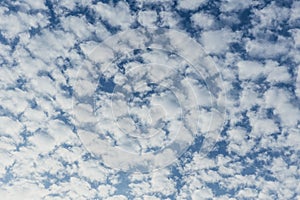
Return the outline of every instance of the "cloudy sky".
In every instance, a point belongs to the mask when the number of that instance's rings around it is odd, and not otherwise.
[[[147,200],[166,199],[191,200],[214,199],[300,199],[300,2],[289,0],[130,0],[26,0],[1,0],[0,5],[0,195],[2,199],[105,199],[110,200],[143,199]]]

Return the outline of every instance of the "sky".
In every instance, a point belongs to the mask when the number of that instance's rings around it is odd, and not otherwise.
[[[5,199],[61,199],[150,200],[167,199],[171,200],[234,199],[300,199],[300,5],[300,1],[284,0],[147,0],[26,0],[1,0],[0,5],[0,198]]]

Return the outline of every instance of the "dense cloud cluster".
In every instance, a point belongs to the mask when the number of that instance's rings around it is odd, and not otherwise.
[[[242,0],[178,0],[174,1],[134,0],[126,1],[110,0],[74,0],[16,1],[2,0],[0,6],[0,195],[4,199],[195,199],[300,199],[300,69],[300,2],[288,0]]]

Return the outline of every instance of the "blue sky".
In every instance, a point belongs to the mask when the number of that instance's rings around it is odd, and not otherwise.
[[[8,1],[2,0],[0,6],[0,195],[3,199],[105,199],[109,200],[136,199],[154,200],[159,199],[300,199],[300,73],[299,68],[300,56],[300,2],[288,0],[281,1],[271,0],[220,0],[216,1],[200,0],[132,0],[128,1],[48,0]]]

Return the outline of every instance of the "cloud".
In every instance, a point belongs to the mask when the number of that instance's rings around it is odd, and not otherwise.
[[[292,22],[296,21],[300,18],[300,14],[299,10],[300,4],[299,2],[293,2],[291,12],[290,21]]]
[[[206,30],[214,28],[215,24],[215,20],[213,16],[211,15],[199,12],[200,13],[196,13],[191,16],[191,21],[192,21],[194,26],[197,27],[198,27],[202,28]]]
[[[300,67],[298,67],[298,70],[296,82],[295,85],[296,83],[296,94],[299,99],[300,99]]]
[[[207,52],[208,53],[217,54],[221,54],[230,48],[229,47],[230,43],[237,41],[239,37],[239,34],[237,33],[231,32],[233,31],[226,29],[222,29],[224,30],[209,31],[203,32],[201,36],[201,41],[204,46],[204,47]]]
[[[291,102],[290,103],[291,95],[289,92],[282,89],[276,88],[272,88],[265,93],[265,100],[266,106],[270,107],[275,109],[276,115],[277,113],[280,117],[282,125],[283,126],[293,127],[296,126],[300,118],[300,111],[298,107],[293,106]]]
[[[267,58],[265,59],[272,58],[270,59],[279,57],[277,56],[282,56],[286,54],[287,54],[290,49],[290,46],[288,41],[280,41],[280,40],[275,43],[269,42],[270,41],[258,40],[248,40],[246,43],[245,48],[249,55],[253,57],[262,58]],[[284,39],[282,40],[287,40],[285,39]]]
[[[133,21],[134,18],[133,17],[130,12],[130,10],[128,4],[123,2],[119,2],[114,6],[113,6],[99,2],[94,7],[97,12],[97,14],[103,18],[103,19],[108,21],[112,26],[119,26],[123,28],[121,29],[125,29],[129,27]]]
[[[254,4],[256,4],[256,3],[249,0],[243,1],[242,2],[237,0],[224,0],[223,2],[222,0],[221,11],[224,12],[231,12],[238,11],[243,9],[247,9],[249,7]]]
[[[239,71],[239,78],[243,80],[244,79],[256,79],[260,77],[258,76],[263,76],[264,68],[264,67],[261,63],[253,61],[241,61],[237,64]]]
[[[200,6],[206,3],[208,1],[204,0],[197,0],[190,2],[192,1],[185,0],[181,0],[183,1],[179,1],[179,3],[178,8],[180,9],[191,10],[195,10]]]
[[[157,21],[157,13],[154,11],[142,11],[138,13],[138,18],[137,18],[140,24],[141,24],[146,27],[152,27],[154,26],[156,21]]]
[[[97,2],[90,2],[86,0],[70,1],[30,1],[25,2],[5,1],[0,6],[0,169],[0,196],[6,199],[192,199],[206,198],[221,199],[245,198],[268,199],[291,199],[299,197],[299,105],[300,91],[298,63],[299,59],[299,2],[294,1],[289,6],[283,2],[258,2],[227,0],[212,3],[205,0],[189,1],[175,1]],[[170,29],[154,31],[142,29],[140,25],[148,27],[162,26]],[[185,31],[177,30],[178,22],[184,21]],[[121,29],[127,31],[117,34]],[[228,117],[224,119],[225,110]]]

